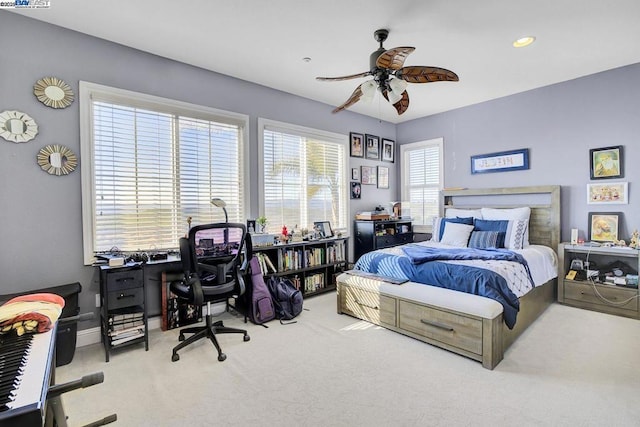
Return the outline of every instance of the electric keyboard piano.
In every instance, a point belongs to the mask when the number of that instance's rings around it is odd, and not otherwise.
[[[0,427],[18,426],[22,427],[41,426],[45,423],[45,405],[48,391],[52,378],[54,362],[55,336],[56,327],[47,332],[34,334],[25,334],[19,337],[13,333],[5,335],[0,335]]]

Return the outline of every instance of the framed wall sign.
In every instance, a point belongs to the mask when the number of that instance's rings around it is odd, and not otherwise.
[[[622,216],[622,212],[604,212],[600,213],[596,212],[589,212],[588,231],[588,236],[591,241],[606,242],[615,242],[619,240],[620,223]]]
[[[628,182],[609,182],[605,184],[587,184],[587,204],[628,204]]]
[[[529,149],[518,149],[520,150],[505,151],[473,156],[471,158],[471,173],[474,174],[483,173],[500,172],[529,169]]]
[[[379,144],[380,138],[374,135],[366,134],[366,159],[380,159],[379,148]]]
[[[624,177],[623,168],[623,146],[613,146],[611,147],[605,147],[590,150],[590,179],[599,179],[620,178]]]
[[[363,134],[358,133],[350,132],[350,157],[364,157],[364,138]]]

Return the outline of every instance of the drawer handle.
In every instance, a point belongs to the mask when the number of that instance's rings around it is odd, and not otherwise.
[[[375,306],[372,306],[361,302],[356,299],[355,298],[355,303],[361,306],[362,306],[376,310],[379,310],[379,307]]]
[[[420,319],[421,323],[441,329],[445,330],[449,332],[454,332],[454,328],[444,324],[426,319]]]
[[[127,298],[132,298],[136,295],[132,294],[121,294],[117,296],[118,301],[119,300]]]
[[[134,280],[134,277],[123,277],[125,278],[120,278],[116,279],[116,282],[122,282],[132,280]]]

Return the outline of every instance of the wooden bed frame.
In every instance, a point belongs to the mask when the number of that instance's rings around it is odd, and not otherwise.
[[[504,324],[501,305],[495,301],[482,297],[451,290],[408,282],[401,285],[394,285],[372,278],[343,274],[337,277],[337,311],[378,325],[482,362],[485,368],[492,369],[503,359],[504,353],[509,347],[539,316],[556,298],[557,279],[553,279],[520,298],[520,309],[515,327],[510,330]],[[446,208],[476,209],[482,207],[509,208],[529,206],[531,210],[529,229],[529,244],[548,246],[557,252],[560,236],[560,186],[536,186],[511,188],[447,190],[441,192],[441,216]]]

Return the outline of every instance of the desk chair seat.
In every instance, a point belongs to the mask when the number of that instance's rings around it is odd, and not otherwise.
[[[172,282],[169,288],[177,297],[195,305],[207,304],[204,326],[189,327],[180,330],[179,339],[180,343],[173,349],[172,362],[179,360],[178,350],[202,338],[208,338],[218,350],[218,361],[224,361],[227,357],[222,351],[215,335],[228,333],[243,334],[243,341],[249,341],[250,338],[246,330],[226,327],[221,320],[214,322],[211,312],[211,303],[225,302],[228,310],[230,298],[237,298],[245,292],[244,275],[245,263],[241,266],[243,247],[245,252],[245,259],[250,258],[250,238],[248,238],[244,224],[221,223],[196,226],[190,230],[189,238],[180,238],[180,250],[182,263],[185,275],[183,280]],[[224,244],[215,246],[212,242],[218,239],[202,236],[223,236]],[[186,339],[184,334],[194,334]]]

